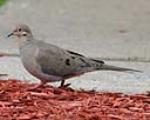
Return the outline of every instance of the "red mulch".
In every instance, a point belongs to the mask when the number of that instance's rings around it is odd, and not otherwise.
[[[0,120],[150,120],[150,94],[125,95],[120,93],[99,93],[93,92],[77,91],[70,89],[54,88],[56,87],[47,86],[43,88],[39,88],[34,90],[28,90],[36,84],[31,84],[15,80],[1,80],[0,83]]]

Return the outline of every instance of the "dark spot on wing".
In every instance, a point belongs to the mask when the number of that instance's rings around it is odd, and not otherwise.
[[[75,56],[71,56],[72,59],[75,59]]]
[[[71,64],[70,63],[70,59],[66,59],[65,62],[66,65],[70,66]]]

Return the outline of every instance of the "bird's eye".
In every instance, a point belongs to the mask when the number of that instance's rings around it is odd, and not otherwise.
[[[18,31],[21,32],[21,28],[19,28]]]

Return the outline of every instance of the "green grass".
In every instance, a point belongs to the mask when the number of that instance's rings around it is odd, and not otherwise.
[[[4,5],[5,4],[7,0],[0,0],[0,6]]]

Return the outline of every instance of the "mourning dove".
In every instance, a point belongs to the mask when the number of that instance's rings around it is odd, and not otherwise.
[[[52,82],[61,81],[61,87],[69,85],[70,84],[64,85],[65,80],[74,77],[81,75],[85,73],[100,70],[109,70],[122,72],[123,71],[129,71],[140,72],[137,70],[133,70],[135,69],[117,67],[108,65],[103,62],[103,61],[90,58],[84,56],[78,53],[69,50],[63,49],[54,45],[35,39],[30,29],[27,25],[22,24],[18,25],[17,25],[13,32],[8,35],[8,37],[13,36],[17,36],[19,44],[19,47],[21,59],[23,64],[27,71],[37,78],[41,80],[41,84],[38,86],[44,85],[48,82]]]

